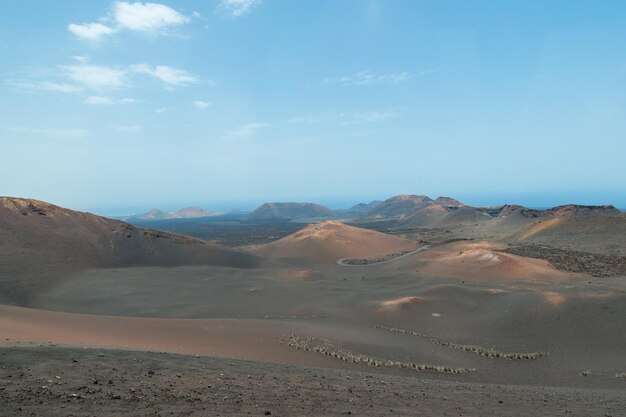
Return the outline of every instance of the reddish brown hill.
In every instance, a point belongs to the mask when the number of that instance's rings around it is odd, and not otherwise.
[[[414,241],[391,235],[346,225],[342,223],[333,221],[328,221],[310,225],[295,233],[272,243],[258,247],[253,250],[257,254],[269,256],[311,260],[317,262],[334,262],[341,258],[350,257],[368,258],[398,252],[412,248],[417,245]]]
[[[366,217],[375,218],[404,218],[427,206],[434,204],[434,200],[424,195],[399,195],[388,199],[381,203],[376,207],[365,214]]]
[[[463,203],[453,198],[444,196],[439,196],[434,200],[434,204],[451,207],[457,207],[466,206]]]

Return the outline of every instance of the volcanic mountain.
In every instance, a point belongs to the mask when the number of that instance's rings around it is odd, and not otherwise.
[[[403,219],[399,225],[399,228],[432,228],[436,227],[445,228],[463,224],[474,224],[483,222],[492,218],[492,216],[481,209],[462,205],[460,206],[446,206],[435,204],[421,209]]]
[[[309,225],[299,231],[277,241],[255,248],[252,252],[262,255],[287,258],[304,259],[317,262],[333,262],[345,257],[371,258],[370,257],[385,255],[410,249],[416,247],[416,242],[411,240],[383,233],[351,226],[335,221],[327,221]]]
[[[558,247],[568,249],[574,249],[606,254],[619,254],[623,256],[623,249],[626,245],[626,214],[612,206],[590,206],[569,205],[561,206],[540,212],[539,218],[532,222],[527,222],[510,240],[522,243],[530,243]]]
[[[441,197],[437,197],[434,201],[434,204],[450,207],[460,207],[465,205],[461,202],[455,199],[450,197],[440,196]]]
[[[297,203],[291,202],[279,203],[275,202],[273,203],[265,203],[246,216],[245,220],[284,220],[291,219],[314,218],[326,218],[336,216],[336,213],[328,208],[314,203]]]
[[[220,265],[238,267],[252,267],[258,262],[253,256],[232,251],[201,240],[168,233],[139,228],[123,222],[109,219],[88,213],[70,210],[38,200],[7,197],[0,197],[0,302],[10,303],[24,301],[30,289],[53,284],[53,280],[75,271],[84,269],[152,265],[166,266],[189,265]]]
[[[175,212],[171,212],[158,209],[152,209],[145,213],[137,214],[123,219],[127,221],[153,221],[173,219],[180,219],[195,218],[210,217],[222,214],[221,212],[210,211],[202,208],[194,207],[186,207]]]
[[[434,200],[424,195],[399,195],[388,199],[379,204],[379,205],[365,214],[366,217],[375,218],[404,218],[414,213],[418,210],[428,206],[434,204]]]
[[[357,214],[355,215],[363,214],[375,208],[382,203],[382,201],[376,200],[375,200],[368,203],[360,203],[353,206],[349,208],[349,209],[345,211],[350,214]]]

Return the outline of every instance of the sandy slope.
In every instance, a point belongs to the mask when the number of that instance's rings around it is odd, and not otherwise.
[[[116,317],[63,313],[0,305],[0,332],[3,343],[26,342],[131,349],[135,350],[165,352],[289,363],[323,364],[333,363],[322,357],[303,358],[301,353],[280,343],[282,337],[293,330],[293,326],[280,322],[265,320],[235,320],[171,319]]]
[[[139,265],[173,266],[178,265],[219,265],[249,268],[257,265],[259,260],[248,254],[239,253],[199,239],[135,227],[129,224],[86,213],[63,208],[37,200],[6,197],[0,197],[0,302],[7,303],[28,304],[30,294],[38,289],[45,288],[75,271],[91,268],[120,267]]]
[[[420,254],[420,260],[425,261],[424,265],[418,269],[421,274],[434,277],[454,277],[466,279],[535,280],[561,280],[572,278],[573,274],[560,271],[544,260],[523,257],[496,251],[503,246],[485,242],[479,243],[458,242],[452,244],[444,245]]]

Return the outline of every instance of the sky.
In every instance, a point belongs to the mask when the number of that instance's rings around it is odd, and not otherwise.
[[[400,194],[449,195],[473,205],[522,204],[538,208],[568,203],[626,205],[626,3],[619,1],[560,1],[334,0],[239,0],[138,2],[27,0],[3,3],[0,18],[0,195],[37,198],[67,207],[104,214],[124,214],[156,207],[173,210],[189,205],[215,209],[251,209],[265,201],[313,201],[337,208]]]

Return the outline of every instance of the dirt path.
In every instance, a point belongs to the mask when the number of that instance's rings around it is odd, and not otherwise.
[[[429,249],[431,245],[425,245],[418,248],[413,251],[409,252],[393,258],[387,260],[376,262],[365,264],[358,265],[348,264],[344,262],[348,259],[353,259],[353,257],[345,257],[337,260],[337,264],[342,266],[351,267],[364,267],[378,265],[388,263],[419,252]]]

